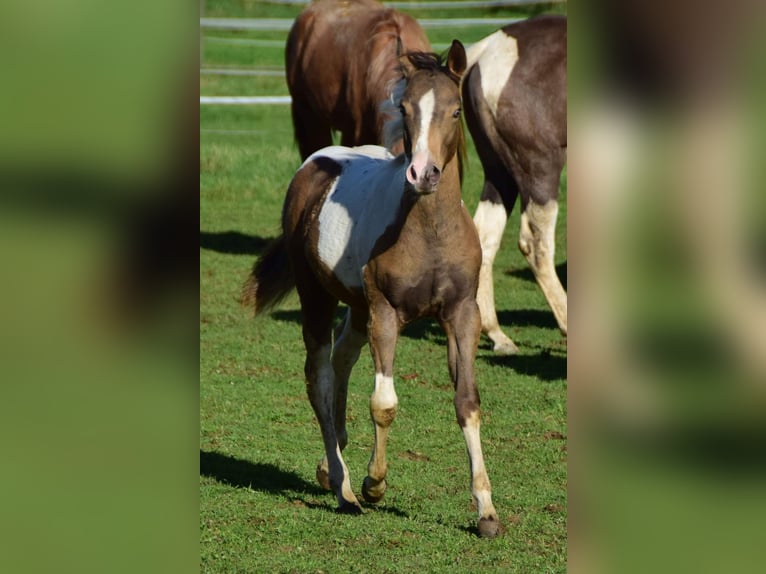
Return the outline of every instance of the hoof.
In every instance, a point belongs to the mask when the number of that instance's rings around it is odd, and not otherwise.
[[[336,513],[342,514],[357,515],[362,514],[362,510],[358,503],[354,502],[355,503],[349,502],[344,500],[336,510]]]
[[[518,354],[519,350],[517,346],[513,342],[513,341],[506,337],[502,339],[498,338],[499,339],[494,340],[494,345],[493,350],[495,354],[500,355],[506,356]]]
[[[478,525],[479,536],[483,538],[493,538],[497,536],[499,532],[500,526],[499,519],[498,521],[497,517],[492,516],[487,518],[480,518]]]
[[[328,490],[332,490],[329,479],[329,473],[326,465],[323,465],[324,461],[323,461],[318,464],[316,471],[316,478],[319,484],[323,489]]]
[[[368,502],[373,504],[379,502],[384,496],[387,486],[385,479],[374,485],[371,484],[375,481],[368,476],[363,480],[362,491],[364,499]]]

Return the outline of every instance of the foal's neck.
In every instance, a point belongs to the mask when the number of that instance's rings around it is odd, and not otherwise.
[[[444,229],[453,229],[462,209],[461,184],[460,180],[457,155],[445,165],[440,182],[436,191],[428,195],[422,195],[417,197],[412,206],[409,217],[416,219],[424,229],[429,229],[436,235],[441,234]]]

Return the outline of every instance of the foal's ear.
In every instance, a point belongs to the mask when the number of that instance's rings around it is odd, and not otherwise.
[[[455,39],[452,43],[447,58],[447,64],[450,72],[458,78],[461,78],[466,69],[467,63],[466,53],[463,45],[459,40]]]

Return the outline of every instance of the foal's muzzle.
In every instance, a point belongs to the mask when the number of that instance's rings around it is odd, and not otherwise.
[[[441,178],[441,170],[433,161],[427,152],[420,152],[415,154],[406,172],[407,181],[413,186],[418,193],[425,194],[431,193],[435,191]]]

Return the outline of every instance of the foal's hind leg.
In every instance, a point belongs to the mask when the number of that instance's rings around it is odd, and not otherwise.
[[[366,313],[354,312],[349,308],[343,321],[338,324],[335,330],[335,341],[332,354],[332,363],[334,374],[334,383],[335,403],[334,418],[336,434],[339,447],[342,452],[347,444],[346,417],[346,407],[348,383],[351,371],[358,359],[362,346],[367,342],[366,331]],[[324,488],[330,489],[328,462],[326,455],[317,467],[317,479]]]
[[[303,336],[307,353],[305,367],[308,396],[319,423],[324,444],[327,463],[329,486],[337,496],[339,512],[361,514],[361,508],[351,488],[348,470],[342,457],[335,422],[336,401],[335,392],[335,377],[331,360],[331,339],[332,323],[337,301],[324,293],[320,284],[304,275],[297,283],[302,308]]]
[[[554,262],[555,248],[555,234],[558,209],[557,193],[559,172],[547,182],[549,193],[545,195],[533,195],[523,207],[520,226],[519,249],[527,260],[553,312],[562,333],[567,334],[567,295],[556,273]]]
[[[471,476],[471,491],[478,508],[478,526],[480,537],[493,537],[498,534],[500,526],[499,519],[491,499],[491,485],[485,468],[480,438],[480,400],[474,374],[474,364],[480,331],[480,317],[476,302],[472,299],[466,299],[456,305],[442,322],[448,341],[448,362],[450,375],[455,389],[454,402],[457,420],[463,432],[470,460]]]

